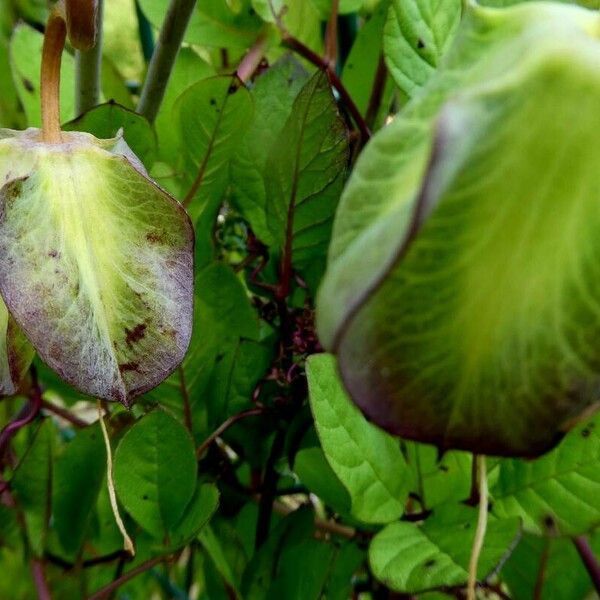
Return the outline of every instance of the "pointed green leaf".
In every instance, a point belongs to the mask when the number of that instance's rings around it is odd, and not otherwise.
[[[180,520],[196,489],[197,468],[193,443],[188,431],[176,420],[168,414],[160,410],[155,410],[138,421],[122,438],[115,453],[114,462],[115,485],[118,497],[127,511],[144,529],[157,538],[163,538]]]
[[[577,8],[551,4],[528,4],[508,10],[474,9],[447,64],[393,126],[383,132],[365,152],[343,199],[330,254],[330,270],[319,299],[319,331],[326,346],[336,349],[343,381],[361,408],[381,427],[408,438],[433,443],[442,449],[455,448],[500,455],[535,455],[551,449],[571,420],[597,399],[600,357],[594,341],[599,332],[596,280],[598,179],[592,132],[600,119],[594,100],[600,96],[600,44],[589,35],[595,31],[597,15]],[[459,82],[464,91],[440,111],[441,102]],[[397,155],[409,139],[414,150]],[[536,49],[523,60],[525,48]],[[544,102],[550,93],[556,102]]]
[[[494,514],[502,517],[517,516],[522,518],[526,530],[538,534],[559,535],[580,535],[600,525],[600,507],[597,500],[600,490],[600,420],[596,418],[584,423],[569,433],[556,448],[546,455],[534,461],[507,459],[500,462],[497,482],[491,489]]]
[[[369,548],[369,561],[375,576],[392,590],[412,594],[443,587],[461,586],[467,583],[469,563],[477,521],[477,510],[466,506],[456,505],[446,507],[431,517],[421,526],[411,523],[400,522],[389,524],[374,537]],[[491,520],[488,525],[477,569],[479,581],[485,579],[509,556],[520,535],[519,518],[504,520]]]
[[[410,97],[416,94],[430,78],[453,39],[461,18],[462,8],[462,0],[391,0],[384,36],[384,53],[387,65],[399,88]]]
[[[257,79],[251,91],[255,107],[254,118],[232,159],[231,170],[233,193],[233,200],[243,216],[248,220],[256,236],[264,243],[268,245],[272,244],[272,234],[267,225],[267,215],[266,178],[270,177],[265,167],[269,154],[279,132],[290,115],[295,98],[306,81],[308,74],[294,57],[288,56],[279,61]]]
[[[30,445],[18,466],[11,482],[11,487],[14,491],[18,503],[24,515],[28,539],[35,556],[42,556],[45,548],[51,513],[53,425],[50,419],[45,419],[36,432]]]
[[[352,514],[361,521],[368,523],[386,523],[396,519],[402,515],[408,495],[409,473],[398,441],[366,421],[347,396],[338,378],[335,359],[331,355],[320,354],[309,358],[307,365],[307,374],[309,386],[309,396],[317,431],[326,457],[331,467],[350,493],[352,504]]]
[[[229,164],[252,118],[253,110],[252,100],[248,91],[236,77],[221,76],[202,80],[190,87],[179,97],[174,107],[175,120],[180,136],[182,159],[182,170],[186,175],[186,183],[189,196],[186,200],[190,205],[192,218],[195,220],[203,206],[212,199],[221,199],[229,182]]]
[[[219,492],[217,488],[214,484],[198,484],[193,496],[180,520],[172,528],[169,534],[169,547],[175,550],[184,546],[191,542],[198,534],[201,529],[205,526],[218,508],[219,500]]]
[[[318,71],[303,87],[293,104],[292,113],[279,134],[266,163],[265,172],[267,207],[267,223],[275,246],[282,251],[287,247],[292,251],[292,263],[306,266],[324,255],[329,239],[333,217],[344,180],[349,151],[346,126],[340,116],[326,75]]]
[[[181,362],[190,340],[192,312],[192,264],[193,232],[188,217],[180,205],[146,177],[139,162],[121,139],[101,141],[83,133],[63,133],[64,143],[48,146],[40,142],[38,129],[0,140],[0,163],[9,180],[0,191],[0,252],[5,260],[0,276],[0,292],[13,316],[45,362],[71,384],[87,394],[124,403],[161,382]]]

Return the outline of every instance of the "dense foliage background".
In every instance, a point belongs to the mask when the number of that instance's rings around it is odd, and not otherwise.
[[[0,599],[62,598],[345,599],[420,598],[430,600],[463,596],[477,515],[478,494],[473,455],[393,438],[368,422],[345,394],[332,357],[323,354],[315,330],[315,296],[324,272],[334,213],[346,181],[371,134],[385,126],[431,75],[461,20],[460,0],[198,0],[155,119],[134,112],[168,0],[110,0],[104,7],[101,95],[98,106],[76,115],[76,61],[70,49],[63,57],[61,110],[64,128],[112,138],[119,129],[155,180],[186,206],[196,228],[194,334],[184,364],[157,388],[139,398],[132,409],[104,403],[113,451],[115,490],[137,552],[133,559],[126,552],[109,503],[105,449],[94,400],[80,395],[37,358],[18,395],[1,400],[0,404]],[[491,517],[479,565],[480,597],[554,600],[594,597],[600,574],[595,557],[600,551],[600,444],[596,417],[573,429],[553,451],[536,460],[488,459]],[[48,7],[45,0],[0,0],[0,127],[40,127],[40,59]],[[490,0],[484,4],[500,6],[517,2]],[[597,10],[598,1],[578,3]]]

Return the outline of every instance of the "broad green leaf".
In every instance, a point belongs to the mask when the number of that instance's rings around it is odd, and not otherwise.
[[[102,71],[101,75],[102,83],[102,87],[105,97],[108,102],[113,102],[127,109],[133,110],[134,106],[131,94],[122,75],[116,65],[104,54],[102,61]]]
[[[157,538],[161,538],[177,525],[181,518],[196,489],[196,462],[193,442],[187,430],[176,420],[164,411],[155,410],[141,419],[124,435],[117,448],[114,459],[114,469],[115,485],[119,499],[127,511],[144,529]]]
[[[500,461],[498,480],[490,492],[493,498],[493,513],[501,517],[516,516],[522,517],[525,530],[538,534],[557,535],[578,535],[600,525],[600,506],[597,501],[600,490],[600,430],[600,419],[591,419],[569,433],[556,448],[546,455],[534,461],[507,459]]]
[[[231,161],[231,173],[233,192],[233,201],[241,213],[249,222],[255,234],[263,243],[270,245],[274,239],[267,225],[267,211],[266,180],[270,175],[265,169],[267,159],[279,132],[290,115],[295,98],[307,79],[307,73],[294,57],[290,55],[280,60],[257,79],[251,92],[255,108],[254,118],[242,139]]]
[[[203,292],[195,298],[193,332],[189,349],[182,364],[183,378],[194,411],[207,411],[206,396],[211,392],[208,388],[218,356],[228,356],[234,354],[242,338],[256,342],[259,338],[259,327],[258,318],[251,305],[245,289],[239,278],[225,264],[215,263],[199,272],[196,278],[196,287]],[[153,392],[153,397],[173,410],[180,411],[182,406],[181,388],[182,384],[181,372],[178,370]],[[225,386],[224,392],[227,398],[231,398],[230,390]],[[211,424],[216,427],[221,422]],[[203,435],[209,431],[202,430]],[[204,423],[205,429],[209,425]],[[255,375],[261,377],[262,373]]]
[[[135,155],[139,157],[143,164],[148,168],[152,165],[156,151],[156,137],[149,122],[142,116],[111,101],[105,104],[97,106],[64,125],[65,131],[82,131],[90,133],[101,139],[116,138],[121,129],[124,140]]]
[[[275,247],[286,254],[291,250],[292,265],[305,266],[323,257],[329,240],[333,217],[344,180],[349,151],[346,126],[340,116],[326,75],[319,70],[304,86],[294,101],[291,114],[273,145],[265,167],[267,222]]]
[[[472,8],[446,62],[421,95],[410,103],[395,123],[377,136],[365,151],[341,202],[330,252],[330,266],[318,301],[318,328],[323,344],[338,353],[341,375],[353,398],[374,422],[399,435],[437,445],[441,449],[455,448],[500,455],[537,455],[558,442],[560,430],[596,400],[599,361],[593,340],[597,332],[595,277],[597,183],[592,135],[598,116],[592,98],[600,94],[600,71],[594,57],[600,54],[600,44],[592,38],[598,15],[581,9],[551,3],[531,4],[503,10]],[[440,110],[444,101],[459,84],[464,91]],[[551,106],[542,100],[550,94],[557,99]]]
[[[175,126],[179,129],[182,159],[182,165],[189,191],[186,201],[191,203],[191,213],[194,220],[200,214],[200,210],[212,199],[221,199],[229,182],[229,165],[241,139],[252,118],[253,106],[249,92],[235,77],[223,76],[202,80],[187,89],[179,98],[174,106]]]
[[[369,550],[369,561],[375,576],[393,591],[412,594],[443,587],[461,586],[467,583],[469,562],[477,521],[477,510],[464,505],[449,506],[432,516],[421,526],[412,523],[400,522],[389,524],[373,538]],[[508,557],[520,535],[519,518],[504,520],[490,520],[478,564],[478,580],[484,579]]]
[[[174,549],[180,548],[191,542],[198,534],[201,529],[206,525],[215,512],[218,507],[219,501],[219,492],[217,488],[214,484],[198,484],[192,498],[189,502],[184,513],[178,523],[173,526],[169,534],[170,547]]]
[[[179,52],[168,82],[159,112],[154,123],[159,142],[157,150],[159,159],[171,165],[177,165],[178,142],[179,138],[177,129],[173,127],[173,108],[178,97],[191,86],[201,80],[216,75],[214,68],[202,59],[192,48],[182,47]]]
[[[10,311],[45,362],[71,384],[87,394],[127,404],[135,396],[157,385],[182,361],[191,335],[193,234],[189,218],[177,202],[147,179],[139,162],[121,138],[103,141],[82,133],[63,133],[64,143],[50,146],[39,141],[39,130],[30,129],[23,133],[7,132],[0,142],[0,168],[8,181],[0,191],[0,251],[6,262],[0,274],[0,291]]]
[[[0,396],[11,395],[15,394],[21,381],[29,367],[34,357],[34,350],[10,315],[4,302],[0,299]]]
[[[239,10],[233,11],[228,5],[227,0],[204,0],[197,5],[185,33],[185,41],[195,45],[245,49],[251,46],[260,32],[262,25],[262,20],[251,9],[251,0],[240,0]],[[166,10],[169,5],[169,0],[140,0],[140,6],[149,20],[157,29],[161,26]]]
[[[510,597],[515,600],[530,600],[535,597],[541,600],[565,600],[590,597],[592,583],[572,541],[568,539],[549,539],[525,534],[502,568],[501,577],[510,590]]]
[[[40,78],[43,35],[29,26],[22,24],[15,28],[10,44],[10,55],[13,73],[13,80],[20,100],[25,112],[27,123],[30,127],[39,127],[41,123]],[[75,117],[75,105],[74,82],[75,78],[73,57],[65,52],[62,57],[60,90],[61,112],[61,119],[64,123]]]
[[[365,420],[347,396],[339,380],[335,360],[332,356],[322,354],[310,357],[307,363],[307,372],[310,402],[320,440],[327,459],[333,470],[350,493],[353,516],[366,523],[386,523],[394,520],[402,515],[408,494],[409,473],[398,441]]]
[[[45,419],[37,430],[30,445],[18,466],[13,478],[10,482],[20,508],[23,512],[27,534],[31,548],[36,556],[43,556],[51,514],[53,425],[50,419]]]
[[[252,394],[256,386],[266,375],[274,357],[274,344],[266,342],[261,343],[251,340],[245,340],[240,338],[228,348],[223,343],[223,339],[219,344],[219,353],[208,386],[208,397],[204,400],[207,404],[208,420],[211,427],[216,427],[228,417],[241,411],[252,407]]]
[[[85,537],[92,510],[96,503],[100,489],[106,473],[106,457],[102,434],[97,424],[78,432],[74,440],[70,442],[56,460],[53,471],[52,504],[53,526],[57,533],[62,547],[67,554],[74,557],[80,549]]]
[[[385,31],[383,44],[386,63],[399,88],[410,97],[419,91],[435,71],[440,61],[453,39],[461,18],[462,8],[462,0],[391,0]]]

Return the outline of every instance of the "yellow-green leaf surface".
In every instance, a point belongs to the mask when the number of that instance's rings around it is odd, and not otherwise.
[[[477,511],[471,507],[456,505],[442,508],[422,525],[405,522],[390,523],[374,537],[369,548],[369,559],[374,575],[392,590],[412,594],[447,586],[461,586],[467,583],[469,562],[476,527]],[[520,535],[519,518],[502,520],[493,519],[489,522],[484,543],[477,568],[479,581],[489,576],[494,569],[509,556]]]
[[[417,93],[435,71],[443,55],[450,45],[460,21],[462,10],[462,0],[391,0],[383,40],[384,54],[388,68],[399,88],[410,97]]]
[[[383,131],[365,151],[342,200],[331,249],[329,271],[319,299],[319,329],[323,342],[338,353],[341,374],[356,403],[378,424],[395,433],[446,449],[455,448],[500,455],[537,455],[553,447],[570,421],[596,401],[600,375],[600,352],[595,341],[600,334],[599,240],[600,177],[594,132],[600,125],[600,42],[600,14],[552,3],[530,3],[508,9],[472,8],[442,69],[392,126]]]
[[[352,515],[366,523],[387,523],[400,517],[403,513],[410,483],[409,471],[402,454],[398,441],[367,422],[347,396],[338,378],[335,358],[329,355],[321,354],[310,358],[307,365],[310,403],[320,441],[330,466],[351,495]]]
[[[0,144],[0,164],[7,182],[0,191],[0,254],[4,259],[0,277],[0,292],[11,313],[45,362],[68,382],[89,395],[129,404],[131,398],[159,384],[182,360],[191,336],[193,267],[193,232],[188,216],[178,203],[144,176],[143,167],[121,139],[102,141],[84,133],[63,133],[63,143],[50,145],[39,142],[39,130],[32,129],[22,133],[5,132]]]

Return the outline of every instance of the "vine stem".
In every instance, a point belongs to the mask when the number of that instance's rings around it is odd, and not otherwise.
[[[38,600],[51,600],[51,594],[46,579],[44,571],[44,562],[35,558],[31,560],[31,568],[36,589],[38,598]]]
[[[152,123],[155,119],[161,106],[169,79],[186,30],[196,4],[196,0],[171,0],[149,65],[147,75],[142,90],[137,108],[137,112],[148,119]]]
[[[240,63],[236,72],[237,77],[245,84],[249,81],[259,66],[262,60],[266,46],[267,39],[265,34],[260,34],[255,43],[252,47],[246,54]]]
[[[600,566],[586,537],[582,535],[573,538],[573,542],[595,588],[596,592],[600,593]]]
[[[99,103],[101,83],[103,28],[104,0],[97,0],[97,7],[95,17],[95,45],[91,48],[87,50],[77,50],[75,55],[76,75],[75,85],[76,87],[75,96],[76,112],[78,116],[91,109]]]
[[[467,596],[467,600],[475,600],[476,596],[475,593],[477,581],[477,570],[479,559],[483,544],[487,527],[488,511],[488,496],[487,473],[485,456],[481,455],[474,457],[478,466],[479,490],[479,511],[476,531],[470,558],[468,575]]]
[[[113,467],[112,452],[109,435],[104,421],[103,412],[100,400],[98,400],[98,409],[99,421],[105,444],[107,459],[107,483],[110,502],[113,514],[117,525],[123,537],[124,545],[124,550],[132,556],[135,556],[135,549],[132,540],[128,534],[120,514],[116,496],[113,474]]]
[[[41,72],[41,105],[42,139],[45,143],[52,144],[60,143],[62,139],[60,123],[60,75],[62,54],[65,44],[67,31],[66,20],[66,14],[64,0],[60,0],[54,6],[49,17],[43,42]]]

